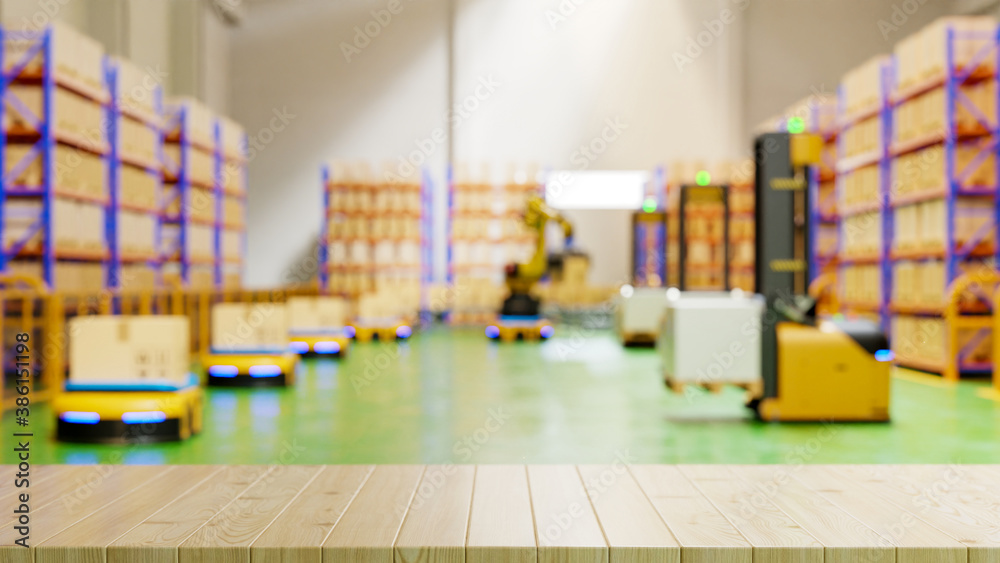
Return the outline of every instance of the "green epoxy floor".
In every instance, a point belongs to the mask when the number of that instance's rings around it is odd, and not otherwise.
[[[36,463],[222,464],[457,463],[611,463],[617,458],[636,463],[1000,463],[1000,403],[980,397],[983,381],[944,387],[908,379],[893,378],[892,424],[769,424],[750,421],[739,389],[728,389],[720,395],[697,392],[689,396],[670,394],[661,383],[658,357],[653,349],[622,349],[610,333],[580,334],[579,329],[564,326],[549,343],[494,344],[476,330],[438,327],[419,333],[409,343],[355,345],[346,361],[310,360],[301,364],[297,386],[285,389],[208,390],[204,433],[184,443],[125,446],[64,445],[51,439],[53,417],[44,405],[32,410],[35,439],[31,460]],[[9,412],[3,419],[3,442],[7,442],[14,423]],[[2,463],[16,462],[10,447],[3,447]]]

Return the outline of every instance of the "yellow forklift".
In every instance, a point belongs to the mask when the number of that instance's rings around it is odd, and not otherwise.
[[[809,268],[809,167],[819,163],[822,139],[811,134],[768,133],[757,138],[755,145],[756,173],[756,289],[767,301],[760,327],[762,392],[747,403],[762,420],[773,421],[889,421],[891,353],[886,336],[879,325],[867,320],[817,320],[814,300],[806,296],[811,275]]]

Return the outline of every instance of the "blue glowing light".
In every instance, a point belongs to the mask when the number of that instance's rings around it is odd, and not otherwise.
[[[294,352],[300,354],[305,354],[309,352],[310,348],[309,343],[302,341],[291,341],[290,344],[290,349]]]
[[[396,336],[399,338],[404,339],[408,338],[412,335],[412,331],[411,327],[404,325],[397,327],[396,332]]]
[[[890,362],[894,360],[894,354],[891,350],[881,349],[882,350],[877,350],[874,354],[875,359],[880,362]]]
[[[356,331],[355,327],[349,325],[344,327],[343,331],[344,335],[348,338],[354,338],[356,335]]]
[[[500,331],[498,327],[492,325],[485,328],[485,332],[486,336],[491,339],[495,339],[499,337]]]
[[[213,365],[208,368],[208,373],[215,377],[235,377],[238,375],[239,371],[238,367],[233,365]]]
[[[63,421],[78,424],[97,424],[100,420],[100,416],[97,412],[74,411],[66,411],[61,414],[60,417]]]
[[[547,339],[554,335],[554,328],[551,326],[546,325],[546,326],[541,327],[540,332],[540,337]]]
[[[319,341],[314,344],[314,351],[318,354],[335,354],[340,352],[341,348],[339,343],[335,341]]]
[[[165,413],[161,411],[141,411],[137,412],[126,412],[122,414],[122,421],[127,424],[156,423],[164,422],[167,418]]]
[[[275,377],[281,375],[282,371],[279,366],[271,364],[265,364],[261,365],[254,365],[249,368],[249,374],[253,377]]]

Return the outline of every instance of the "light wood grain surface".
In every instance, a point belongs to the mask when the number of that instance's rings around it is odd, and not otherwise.
[[[979,465],[787,466],[578,466],[60,466],[32,468],[29,550],[18,546],[12,504],[20,490],[9,484],[0,487],[0,498],[8,501],[0,513],[0,563],[337,563],[655,563],[1000,563],[1000,467]],[[15,467],[0,466],[11,477]]]

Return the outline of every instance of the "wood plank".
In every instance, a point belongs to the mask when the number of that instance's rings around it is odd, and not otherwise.
[[[20,492],[25,492],[25,488],[30,488],[42,483],[61,472],[67,473],[73,466],[47,465],[31,466],[28,472],[27,483],[27,487],[22,487],[18,488],[15,482],[21,479],[16,477],[19,472],[17,465],[0,465],[0,474],[11,477],[0,480],[0,506],[6,506],[14,500]]]
[[[681,547],[681,559],[686,563],[750,563],[752,559],[752,546],[712,503],[705,498],[676,467],[659,465],[637,465],[629,467],[630,472],[673,534]]]
[[[475,467],[467,465],[428,466],[413,498],[395,544],[395,563],[465,563],[465,546],[475,478]]]
[[[520,465],[483,465],[476,468],[475,482],[469,522],[466,556],[467,563],[534,563],[537,559],[537,553],[526,468]]]
[[[87,484],[110,478],[111,474],[121,471],[122,465],[46,465],[46,479],[41,481],[31,479],[29,499],[32,512],[40,509],[54,502],[61,502],[68,508],[82,503],[84,497],[91,496],[87,490]],[[7,520],[8,514],[0,515],[0,524],[13,526],[15,519]],[[16,491],[5,499],[1,506],[9,506],[18,493]],[[46,486],[35,486],[42,482]]]
[[[848,512],[896,546],[896,558],[899,563],[963,563],[967,561],[968,551],[965,546],[942,532],[920,520],[912,513],[894,506],[872,495],[859,485],[840,477],[842,467],[804,466],[792,474],[794,478]]]
[[[906,510],[968,547],[970,563],[997,563],[1000,558],[1000,499],[984,490],[976,491],[963,482],[964,468],[938,467],[933,471],[916,472],[896,465],[887,477],[873,477],[861,468],[846,466],[838,469],[872,494],[901,509]]]
[[[391,563],[393,559],[393,545],[417,485],[424,471],[424,466],[408,465],[385,465],[376,467],[323,544],[323,563]]]
[[[101,562],[105,560],[106,548],[110,543],[177,497],[179,493],[183,493],[216,474],[221,468],[213,466],[173,466],[165,473],[119,497],[114,504],[105,506],[37,545],[35,549],[35,563],[70,563]]]
[[[609,549],[580,476],[573,466],[565,465],[528,466],[528,478],[538,549],[537,563],[609,563]]]
[[[106,472],[96,467],[89,467],[82,471],[80,477],[68,484],[70,491],[65,498],[72,499],[49,502],[46,506],[32,510],[31,517],[29,544],[33,547],[53,536],[97,510],[113,503],[132,490],[169,472],[170,468],[151,466],[139,466]],[[12,526],[6,526],[0,530],[0,561],[7,563],[32,563],[34,550],[29,550],[15,545],[14,541],[19,536]]]
[[[251,563],[278,563],[292,561],[299,563],[322,563],[322,545],[373,469],[373,466],[326,466],[318,476],[302,492],[263,532],[251,546]]]
[[[145,563],[177,563],[178,547],[188,538],[275,468],[268,466],[226,466],[220,474],[182,495],[109,545],[107,551],[107,563],[130,563],[138,561]]]
[[[264,530],[299,494],[318,474],[321,468],[317,466],[277,466],[182,543],[178,549],[178,563],[230,563],[250,561],[250,546]]]
[[[623,465],[604,466],[582,465],[577,468],[586,488],[590,500],[609,546],[609,563],[647,563],[660,562],[679,563],[681,555],[680,545],[663,522],[645,494]]]
[[[679,466],[682,472],[728,519],[753,547],[754,561],[765,563],[822,563],[824,556],[823,545],[782,512],[764,496],[736,478],[725,466]]]
[[[732,468],[732,472],[744,482],[757,491],[824,545],[825,561],[829,563],[853,563],[859,561],[870,563],[893,563],[895,559],[895,547],[886,539],[845,511],[791,477],[796,469],[785,466],[741,466]]]

